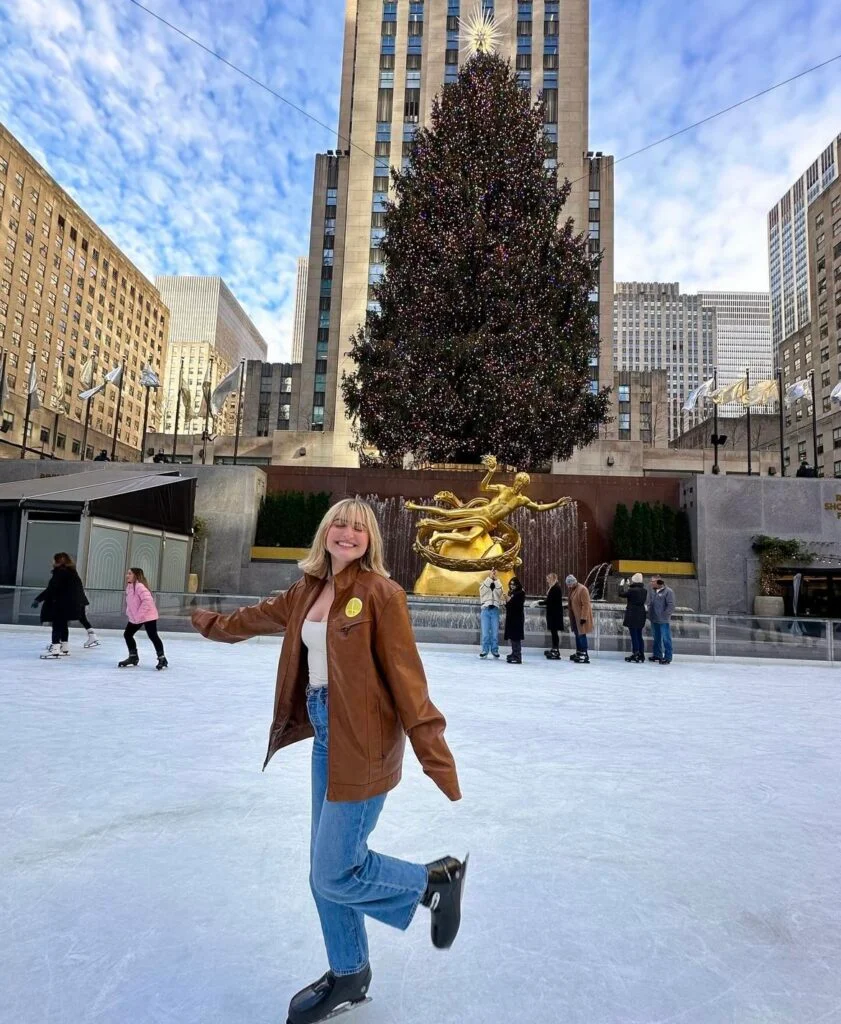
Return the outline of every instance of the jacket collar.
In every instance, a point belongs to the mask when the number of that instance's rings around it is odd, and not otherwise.
[[[353,586],[362,571],[359,558],[346,567],[333,578],[336,594]],[[309,584],[318,586],[319,588],[327,582],[328,580],[307,574],[307,580]]]

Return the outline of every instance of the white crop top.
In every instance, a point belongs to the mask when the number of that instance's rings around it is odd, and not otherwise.
[[[305,619],[302,626],[301,635],[302,643],[306,646],[308,653],[309,685],[314,688],[325,687],[328,683],[328,674],[326,640],[327,621],[318,622]]]

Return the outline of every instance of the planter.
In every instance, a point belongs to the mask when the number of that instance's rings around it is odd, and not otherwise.
[[[754,600],[754,615],[758,617],[769,618],[779,618],[784,617],[785,612],[784,601],[781,596],[771,596],[757,595]]]

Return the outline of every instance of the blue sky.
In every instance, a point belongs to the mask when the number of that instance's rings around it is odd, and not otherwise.
[[[313,153],[335,147],[335,136],[276,100],[123,0],[0,0],[0,118],[145,273],[221,274],[267,339],[273,359],[289,358],[296,257],[307,252]],[[678,280],[686,290],[767,288],[765,216],[773,202],[841,128],[841,66],[840,62],[712,124],[617,167],[616,280]],[[841,12],[837,4],[806,0],[703,0],[593,0],[591,40],[591,147],[620,156],[841,50]],[[336,124],[344,6],[341,0],[148,0],[148,5],[326,123]]]

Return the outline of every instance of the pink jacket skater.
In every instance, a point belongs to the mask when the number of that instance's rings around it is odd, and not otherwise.
[[[126,612],[128,620],[124,633],[124,637],[130,654],[126,659],[118,663],[118,667],[123,668],[136,667],[139,663],[139,656],[134,636],[142,627],[155,648],[158,659],[156,669],[161,670],[167,668],[168,663],[164,653],[164,648],[157,631],[158,610],[142,569],[133,566],[126,575]]]

